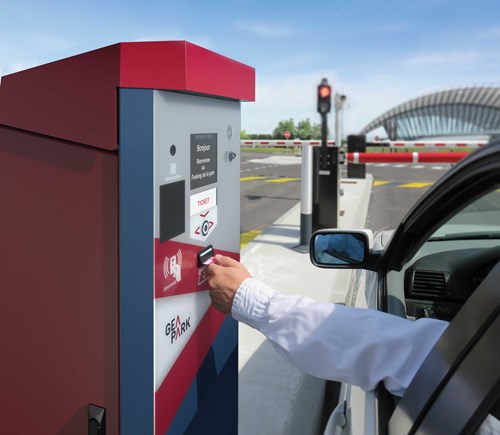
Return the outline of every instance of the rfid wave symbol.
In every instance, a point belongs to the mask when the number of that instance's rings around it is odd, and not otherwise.
[[[171,257],[166,256],[163,263],[163,274],[166,280],[169,276],[173,275],[178,283],[181,279],[182,254],[181,250],[179,248],[178,253]]]

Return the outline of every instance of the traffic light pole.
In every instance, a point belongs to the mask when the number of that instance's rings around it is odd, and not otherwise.
[[[320,169],[323,170],[327,170],[327,137],[328,133],[327,114],[325,114],[327,113],[321,114],[321,154]]]
[[[321,151],[320,168],[323,170],[327,170],[327,138],[328,132],[327,119],[327,115],[331,109],[331,87],[328,83],[327,79],[323,78],[318,88],[317,103],[317,109],[321,116],[322,123],[321,128]]]
[[[318,102],[317,109],[321,116],[321,146],[303,150],[301,193],[301,223],[300,248],[308,247],[309,239],[313,231],[325,228],[338,228],[339,202],[339,146],[329,147],[327,142],[328,130],[327,115],[331,109],[331,87],[324,78],[318,87]]]

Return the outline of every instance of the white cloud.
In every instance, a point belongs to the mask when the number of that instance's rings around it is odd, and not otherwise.
[[[301,74],[285,74],[269,76],[257,75],[256,102],[242,103],[242,128],[249,133],[271,133],[280,120],[292,118],[297,122],[302,119],[309,118],[314,122],[321,122],[316,109],[316,90],[321,78],[327,77],[334,91],[348,96],[344,113],[344,135],[357,133],[370,122],[388,110],[406,101],[441,89],[471,83],[457,78],[453,80],[442,75],[423,74],[420,68],[400,70],[388,68],[387,73],[381,74],[367,73],[364,78],[345,79],[333,70],[319,70]],[[334,111],[329,115],[329,127],[332,134],[334,130]]]
[[[284,74],[271,76],[257,75],[256,92],[256,102],[243,103],[242,116],[242,128],[251,133],[271,133],[280,120],[292,118],[297,122],[302,119],[310,118],[313,122],[320,122],[316,109],[316,88],[323,77],[329,77],[331,82],[334,75],[330,72],[318,72],[299,74]]]
[[[323,77],[327,77],[332,87],[332,91],[347,95],[347,102],[344,114],[344,128],[345,134],[355,134],[376,117],[393,106],[404,101],[399,89],[394,88],[394,78],[387,78],[386,83],[391,83],[392,87],[383,87],[378,79],[369,80],[365,83],[347,82],[339,79],[334,71],[317,71],[300,74],[285,74],[273,76],[257,76],[256,95],[256,101],[242,103],[242,128],[249,133],[271,133],[281,120],[293,118],[295,122],[308,118],[313,122],[320,123],[320,117],[317,111],[317,87]],[[333,108],[328,119],[330,132],[333,136],[334,130],[334,113]]]

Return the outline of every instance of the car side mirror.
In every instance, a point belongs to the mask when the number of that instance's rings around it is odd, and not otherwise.
[[[366,231],[327,229],[329,230],[319,230],[312,235],[309,248],[311,262],[316,266],[324,268],[366,268],[367,259],[370,253],[370,234]]]

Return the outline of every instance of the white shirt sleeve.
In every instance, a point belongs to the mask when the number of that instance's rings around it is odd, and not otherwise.
[[[412,321],[374,310],[346,307],[342,305],[316,302],[307,297],[282,295],[256,279],[248,278],[240,286],[233,301],[232,317],[260,331],[269,339],[280,354],[292,364],[307,373],[320,378],[350,383],[366,390],[373,390],[381,380],[392,394],[401,396],[427,355],[449,323],[434,319],[423,319]]]

